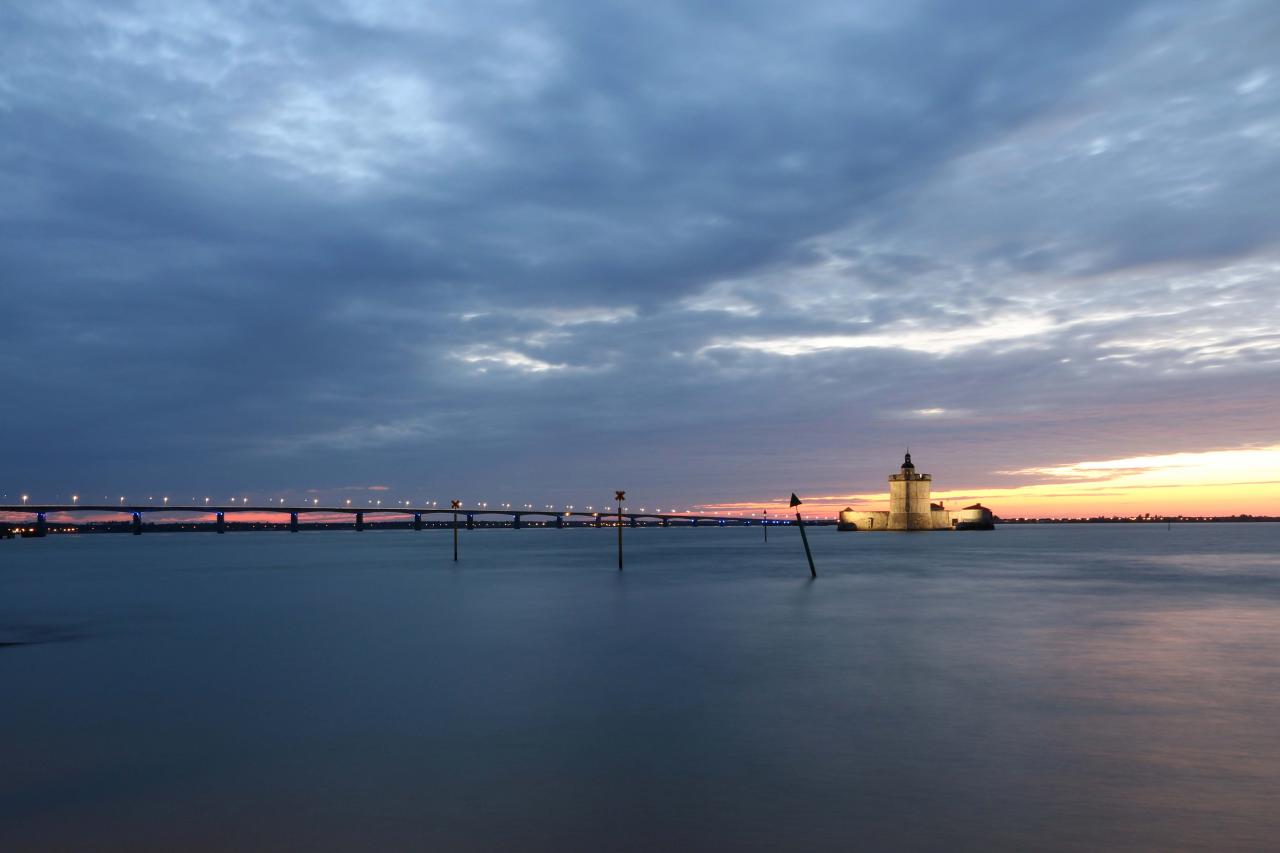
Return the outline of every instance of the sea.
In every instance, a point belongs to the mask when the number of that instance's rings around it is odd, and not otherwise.
[[[618,572],[613,529],[463,530],[456,564],[448,530],[65,535],[0,543],[0,851],[408,850],[711,851],[1256,851],[1280,849],[1280,524],[1005,525],[991,532],[841,533],[827,526],[808,531],[819,575],[811,580],[796,528],[724,527],[625,529],[626,569]]]

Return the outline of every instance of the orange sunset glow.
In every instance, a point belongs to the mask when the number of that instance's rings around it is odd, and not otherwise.
[[[1280,444],[1266,447],[1096,460],[997,472],[992,477],[1031,480],[1017,485],[947,488],[945,464],[927,470],[941,487],[932,492],[933,498],[953,506],[979,501],[1003,517],[1075,517],[1152,515],[1225,516],[1243,514],[1280,515]],[[818,516],[834,514],[847,506],[873,508],[888,504],[887,490],[805,496],[804,511]],[[787,512],[785,497],[758,502],[730,502],[707,505],[706,510],[738,513]]]

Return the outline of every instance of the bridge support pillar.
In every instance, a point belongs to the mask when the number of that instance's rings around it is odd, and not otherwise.
[[[662,520],[662,527],[670,527],[671,518],[664,517]]]
[[[296,511],[290,513],[289,531],[295,533],[299,531],[298,513]]]
[[[226,526],[225,513],[220,511],[216,513],[216,532],[219,534],[226,534]]]
[[[513,515],[513,524],[512,522],[513,529],[521,529],[521,525],[522,517],[518,512]]]
[[[633,528],[637,527],[637,520],[634,515],[629,517],[629,526]]]
[[[43,537],[47,536],[47,523],[46,514],[43,512],[36,513],[35,537]]]
[[[365,530],[364,513],[362,512],[357,512],[355,518],[355,529],[357,532],[361,532]]]
[[[692,522],[691,526],[696,527],[697,527],[699,523],[699,519],[695,516],[692,520]]]
[[[413,518],[413,529],[420,532],[423,528],[422,513],[414,513]]]
[[[564,519],[563,515],[556,514],[555,519],[555,524],[556,528],[560,529],[564,527]]]
[[[474,522],[474,515],[469,512],[466,516],[466,529],[473,530],[475,525]]]
[[[142,535],[142,517],[140,512],[135,511],[132,515],[131,531],[133,535]]]

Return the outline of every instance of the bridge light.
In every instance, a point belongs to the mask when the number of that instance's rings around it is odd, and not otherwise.
[[[72,496],[73,504],[78,503],[79,496],[78,495],[74,495]]]
[[[24,505],[28,502],[29,498],[29,496],[25,494],[21,495],[21,499]]]
[[[346,499],[346,505],[350,506],[352,502],[351,499]]]

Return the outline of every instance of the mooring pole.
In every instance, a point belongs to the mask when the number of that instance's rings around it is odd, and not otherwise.
[[[460,500],[452,500],[453,518],[453,523],[452,527],[453,537],[453,561],[458,562],[458,514],[457,510],[460,508],[461,504]]]
[[[796,516],[811,574],[811,578],[816,578],[816,571],[802,517],[799,509],[796,509]],[[799,507],[802,503],[795,493],[791,494],[790,506],[794,508]]]
[[[618,560],[618,570],[623,571],[623,508],[622,503],[625,499],[625,492],[620,490],[616,492],[615,498],[618,504],[617,520]]]
[[[763,511],[763,518],[762,525],[764,529],[764,541],[767,545],[768,539],[768,528],[767,509]]]

